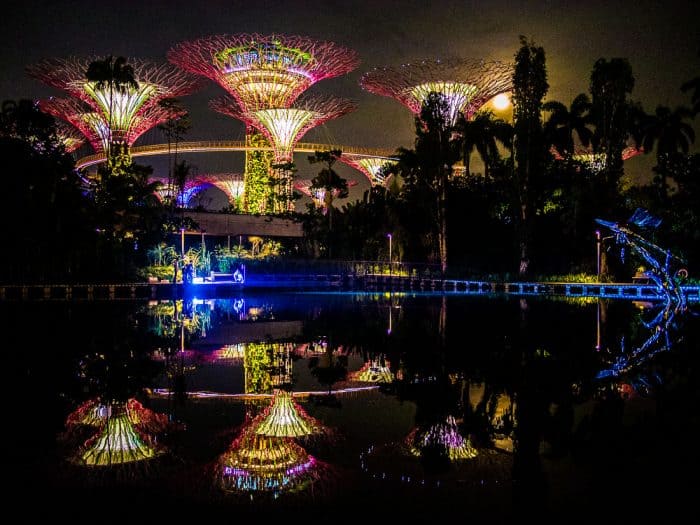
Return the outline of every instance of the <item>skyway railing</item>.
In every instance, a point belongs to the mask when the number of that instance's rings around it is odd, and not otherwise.
[[[177,143],[177,153],[233,152],[248,151],[273,151],[272,147],[251,146],[244,141],[193,141]],[[327,151],[337,149],[345,153],[362,156],[392,159],[395,152],[389,149],[375,148],[366,148],[342,145],[315,143],[299,143],[294,147],[294,152],[303,153],[312,153],[316,151]],[[133,147],[130,152],[132,157],[140,157],[164,155],[175,151],[175,144],[161,144],[138,146]],[[83,157],[77,160],[76,165],[79,170],[106,161],[106,156],[104,152]]]

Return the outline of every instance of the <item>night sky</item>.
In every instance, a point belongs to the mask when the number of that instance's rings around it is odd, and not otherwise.
[[[689,105],[689,94],[682,94],[679,85],[700,73],[700,34],[697,1],[666,2],[643,0],[632,2],[601,1],[519,2],[514,0],[468,1],[300,1],[134,1],[4,2],[0,23],[0,100],[41,97],[61,94],[24,74],[24,66],[49,57],[122,55],[165,60],[166,51],[177,42],[214,34],[247,32],[295,34],[331,41],[358,51],[362,62],[359,68],[344,77],[321,81],[311,88],[310,92],[329,93],[359,101],[359,110],[309,132],[302,141],[332,142],[357,146],[394,148],[413,144],[413,118],[409,111],[396,101],[364,92],[357,83],[363,73],[375,66],[395,65],[420,59],[455,56],[511,61],[519,46],[519,35],[526,35],[545,48],[550,88],[547,99],[569,103],[578,93],[587,92],[591,69],[597,58],[626,57],[630,61],[636,81],[632,98],[641,102],[648,113],[658,105]],[[225,92],[210,81],[205,89],[184,99],[194,125],[187,139],[243,139],[243,125],[208,109],[206,101]],[[201,153],[190,158],[200,171],[242,171],[242,153],[210,156]],[[650,156],[629,160],[625,168],[635,179],[647,178],[654,159]],[[342,168],[342,175],[362,181],[350,192],[353,199],[369,186],[360,175]],[[299,176],[310,177],[317,169],[298,156]],[[145,135],[137,144],[162,142],[156,132]]]

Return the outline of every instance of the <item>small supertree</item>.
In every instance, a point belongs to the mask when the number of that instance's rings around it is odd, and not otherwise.
[[[436,447],[443,448],[445,452],[451,461],[456,461],[473,459],[478,455],[478,451],[471,445],[469,438],[464,438],[459,432],[457,424],[453,416],[448,416],[444,423],[438,423],[425,430],[414,429],[405,440],[412,454],[418,456],[422,455],[424,450],[431,447]]]
[[[360,82],[363,89],[375,94],[394,98],[409,108],[414,114],[418,115],[429,94],[434,92],[444,96],[449,106],[449,116],[453,125],[461,112],[468,119],[489,100],[499,94],[511,90],[512,65],[496,61],[452,59],[449,60],[425,60],[410,64],[404,64],[399,67],[388,67],[376,68],[364,74]]]
[[[65,59],[48,59],[28,67],[27,71],[32,76],[53,87],[66,91],[73,97],[83,102],[89,109],[86,113],[92,114],[94,122],[89,125],[94,129],[99,128],[98,134],[102,142],[106,144],[105,151],[110,152],[113,146],[116,155],[128,154],[128,149],[139,135],[174,115],[165,108],[156,109],[161,100],[189,94],[200,85],[197,79],[169,64],[160,64],[146,60],[132,58],[112,61],[110,56],[105,62],[96,57],[81,58],[72,57]],[[114,64],[122,62],[133,70],[133,82],[118,84],[116,80],[105,76],[102,80],[88,79],[88,71],[95,71],[94,63]]]
[[[386,169],[397,162],[395,159],[384,157],[379,157],[360,154],[353,154],[343,153],[339,160],[363,173],[372,185],[385,185],[388,179],[385,173]]]
[[[200,179],[205,180],[225,193],[228,199],[230,204],[236,208],[239,208],[242,196],[244,192],[244,179],[243,174],[226,172],[224,173],[215,173],[200,175]]]

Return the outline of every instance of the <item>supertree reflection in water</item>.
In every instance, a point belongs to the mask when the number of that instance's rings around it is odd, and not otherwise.
[[[368,383],[378,383],[389,384],[393,382],[395,377],[390,368],[390,363],[381,356],[378,356],[370,359],[364,363],[361,369],[350,374],[349,380]]]
[[[446,454],[450,461],[455,461],[472,459],[478,455],[477,451],[471,444],[469,438],[463,437],[460,433],[456,422],[454,416],[448,416],[444,422],[438,423],[425,430],[415,429],[407,437],[406,442],[412,454],[416,456],[421,456],[425,450],[432,449],[438,449]]]
[[[330,467],[311,455],[291,438],[260,435],[256,430],[257,424],[254,420],[247,424],[231,445],[228,451],[221,456],[216,465],[216,477],[218,485],[225,492],[234,495],[266,495],[276,498],[286,492],[293,492],[297,494],[303,494],[317,482],[326,479],[330,473]]]

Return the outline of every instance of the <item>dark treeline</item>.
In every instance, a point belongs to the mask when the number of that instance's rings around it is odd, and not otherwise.
[[[388,260],[387,232],[393,237],[393,260],[433,263],[454,273],[535,276],[556,273],[596,273],[596,218],[625,222],[638,206],[664,219],[656,232],[644,232],[685,259],[692,271],[700,261],[699,240],[700,187],[700,155],[688,153],[695,137],[689,121],[698,114],[698,80],[691,80],[682,87],[691,94],[694,109],[658,107],[654,114],[646,114],[631,97],[635,81],[631,66],[625,58],[599,59],[592,68],[589,93],[576,96],[570,105],[555,101],[543,102],[548,89],[545,50],[523,38],[515,59],[513,86],[514,121],[512,125],[485,111],[450,123],[445,99],[436,93],[429,97],[416,121],[415,148],[397,150],[398,162],[384,173],[392,178],[387,187],[373,187],[358,201],[346,204],[335,214],[333,231],[329,230],[322,212],[314,207],[306,218],[308,239],[316,254],[339,258]],[[629,152],[655,153],[657,161],[648,185],[631,185],[624,179],[624,160]],[[605,257],[613,248],[609,242],[604,245],[602,266],[613,277],[629,277],[630,268],[616,268],[618,257]],[[478,154],[484,167],[483,173],[473,173],[472,154]],[[461,160],[463,172],[455,168]]]

